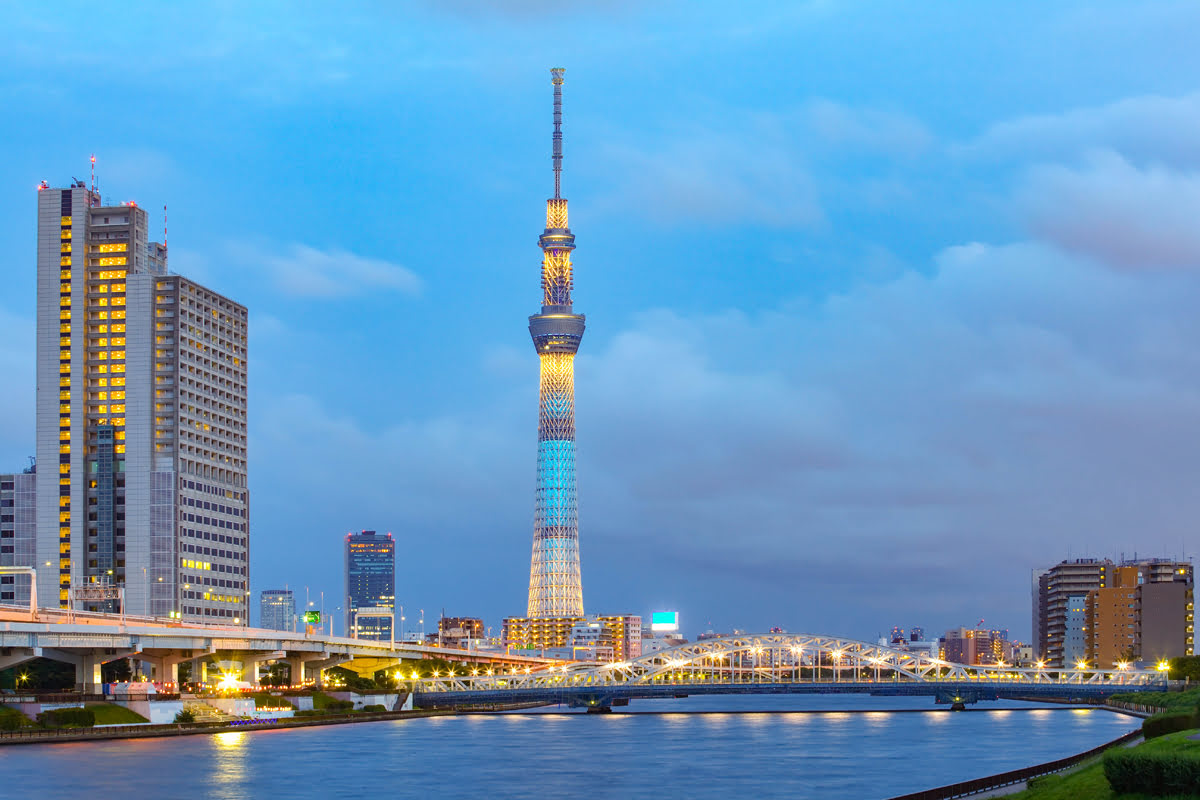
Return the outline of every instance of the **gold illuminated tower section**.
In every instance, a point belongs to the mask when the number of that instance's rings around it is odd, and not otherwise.
[[[552,69],[554,126],[553,143],[554,198],[548,199],[546,227],[538,242],[543,252],[541,276],[543,293],[541,312],[529,318],[529,330],[540,360],[540,391],[535,518],[527,616],[531,618],[583,616],[583,604],[578,543],[573,364],[585,327],[585,317],[572,311],[572,252],[576,246],[568,224],[567,200],[561,196],[562,137],[561,124],[563,69]]]

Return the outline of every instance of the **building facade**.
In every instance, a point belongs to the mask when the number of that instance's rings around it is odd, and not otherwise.
[[[1036,576],[1038,583],[1037,596],[1038,610],[1032,615],[1037,623],[1035,647],[1037,658],[1048,666],[1059,668],[1074,663],[1086,654],[1086,641],[1084,601],[1090,591],[1107,586],[1109,572],[1114,563],[1107,559],[1084,558],[1060,562]]]
[[[482,619],[478,618],[456,617],[440,617],[438,624],[438,642],[440,646],[459,648],[471,642],[477,642],[485,638],[485,627]]]
[[[296,614],[294,594],[291,590],[265,590],[260,593],[260,627],[265,629],[283,631],[294,631],[296,623]]]
[[[247,470],[248,313],[245,307],[167,270],[167,247],[150,239],[148,214],[134,203],[104,206],[99,195],[78,181],[66,189],[38,188],[37,272],[37,553],[39,601],[44,605],[115,611],[123,604],[127,613],[243,625],[248,623],[249,544]]]
[[[1110,668],[1114,665],[1139,661],[1157,661],[1193,653],[1193,569],[1191,563],[1158,559],[1141,562],[1125,562],[1111,569],[1109,585],[1089,592],[1084,599],[1086,634],[1086,661],[1097,667]]]
[[[642,624],[640,615],[593,615],[576,617],[508,618],[503,619],[502,641],[507,649],[530,650],[567,659],[573,647],[591,653],[611,653],[614,660],[621,661],[639,657],[642,653]]]
[[[13,474],[0,474],[0,566],[34,567],[35,563],[36,539],[36,476],[32,468],[24,472]],[[14,605],[28,607],[30,599],[31,578],[26,575],[9,574],[0,576],[0,605]]]
[[[378,640],[390,640],[394,638],[395,581],[395,543],[390,533],[380,535],[373,531],[364,530],[359,533],[348,533],[345,538],[345,571],[346,609],[345,620],[347,635],[354,637]]]
[[[529,329],[540,363],[539,417],[534,530],[527,609],[528,618],[580,617],[584,614],[578,542],[573,362],[585,328],[585,315],[574,313],[572,301],[574,237],[568,225],[567,199],[561,197],[562,138],[561,125],[561,93],[563,69],[552,70],[554,104],[553,163],[555,196],[547,201],[546,227],[538,242],[543,252],[541,274],[543,295],[540,313],[529,317]]]
[[[1007,630],[994,630],[979,628],[959,628],[947,630],[940,643],[940,658],[955,663],[981,666],[1013,663],[1012,649]]]

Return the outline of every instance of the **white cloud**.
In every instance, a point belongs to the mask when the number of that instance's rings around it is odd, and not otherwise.
[[[1135,161],[1152,161],[1193,168],[1200,166],[1200,93],[1174,97],[1150,95],[1125,98],[1104,106],[1084,107],[1053,114],[1030,115],[1000,122],[992,126],[974,141],[952,147],[950,152],[963,158],[989,160],[1041,160],[1050,159],[1073,160],[1087,151],[1098,149],[1114,150]]]
[[[395,291],[407,294],[418,294],[421,288],[421,279],[407,268],[384,260],[366,257],[338,249],[324,251],[302,244],[293,244],[275,252],[241,246],[237,248],[245,261],[265,264],[279,289],[286,294],[305,296],[345,296],[374,290]]]
[[[1094,152],[1079,169],[1055,164],[1035,168],[1028,172],[1018,196],[1032,230],[1039,236],[1069,250],[1086,254],[1117,266],[1130,268],[1163,267],[1200,268],[1200,171],[1180,172],[1156,164],[1141,169],[1113,152]]]

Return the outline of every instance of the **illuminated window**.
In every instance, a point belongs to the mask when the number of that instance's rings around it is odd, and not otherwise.
[[[111,424],[118,427],[123,427],[125,424],[125,420],[122,416],[121,418],[114,418],[111,420]]]
[[[125,405],[111,405],[111,412],[115,414],[125,414]]]
[[[114,453],[122,454],[126,452],[126,448],[125,444],[115,444],[114,447]]]
[[[111,393],[111,399],[116,400],[124,400],[125,396],[124,391],[115,391]]]
[[[70,439],[70,431],[60,431],[60,441],[65,441]]]
[[[60,453],[65,454],[69,454],[71,449],[69,444],[60,445]]]
[[[123,350],[115,350],[111,352],[111,358],[120,360],[126,358],[126,352]],[[123,344],[124,340],[120,340]],[[116,343],[114,341],[114,346]]]
[[[113,324],[111,327],[111,331],[114,333],[125,333],[125,324]],[[125,344],[122,340],[121,345]]]
[[[127,243],[110,243],[99,245],[96,249],[97,252],[126,252],[128,248]]]
[[[60,405],[60,413],[70,413],[71,408],[69,404]]]
[[[71,313],[69,310],[60,311],[60,320],[71,320]]]
[[[111,382],[111,386],[125,386],[125,378],[121,377],[114,377]]]
[[[118,292],[126,292],[126,286],[123,282],[119,284],[115,283],[110,285],[110,291],[115,293]]]
[[[71,270],[62,270],[60,273],[60,280],[64,282],[69,282],[72,276]]]
[[[112,313],[112,319],[126,319],[126,312],[122,309],[118,310],[114,310]],[[119,305],[125,305],[123,300]]]
[[[67,240],[72,239],[72,230],[60,230],[60,239]]]
[[[104,374],[108,372],[108,367],[105,365],[96,365],[93,369],[96,373],[100,374]]]
[[[69,227],[73,225],[73,220],[71,216],[62,216],[60,223],[61,227]]]
[[[60,346],[70,346],[71,342],[70,337],[61,337],[60,340]],[[69,326],[68,327],[69,330]]]
[[[100,392],[96,394],[95,399],[100,400],[107,400],[107,392]]]
[[[115,373],[125,373],[125,364],[112,364],[111,371]]]
[[[113,437],[117,440],[123,441],[125,438],[125,431],[116,431]]]
[[[106,284],[99,284],[91,288],[94,291],[100,293],[105,293],[109,292],[109,286]]]
[[[60,297],[60,308],[67,308],[71,306],[71,297]]]
[[[127,265],[127,257],[120,256],[122,257],[113,257],[101,258],[97,261],[99,266],[104,266]]]
[[[107,360],[109,356],[107,352],[103,351],[98,351],[100,352],[93,353],[91,357],[101,360]]]
[[[70,256],[61,256],[60,259],[60,266],[70,266],[72,262]]]
[[[70,377],[60,377],[60,387],[70,387]]]
[[[107,347],[110,341],[106,338],[100,338],[94,341],[94,345],[102,347]],[[66,341],[65,344],[69,344],[69,341]],[[106,326],[101,326],[102,328]]]
[[[96,298],[91,301],[91,305],[103,307],[108,305],[108,298]]]

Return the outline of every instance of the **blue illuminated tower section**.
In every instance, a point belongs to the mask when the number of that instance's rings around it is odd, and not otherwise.
[[[543,292],[541,312],[529,318],[529,330],[540,360],[540,392],[535,519],[527,617],[534,618],[583,616],[583,605],[578,540],[578,526],[576,497],[574,397],[573,362],[585,328],[585,316],[573,312],[571,295],[573,236],[568,225],[567,200],[560,196],[562,159],[561,102],[564,69],[552,69],[554,123],[553,146],[554,197],[548,200],[546,227],[538,242],[543,252],[541,276]]]

